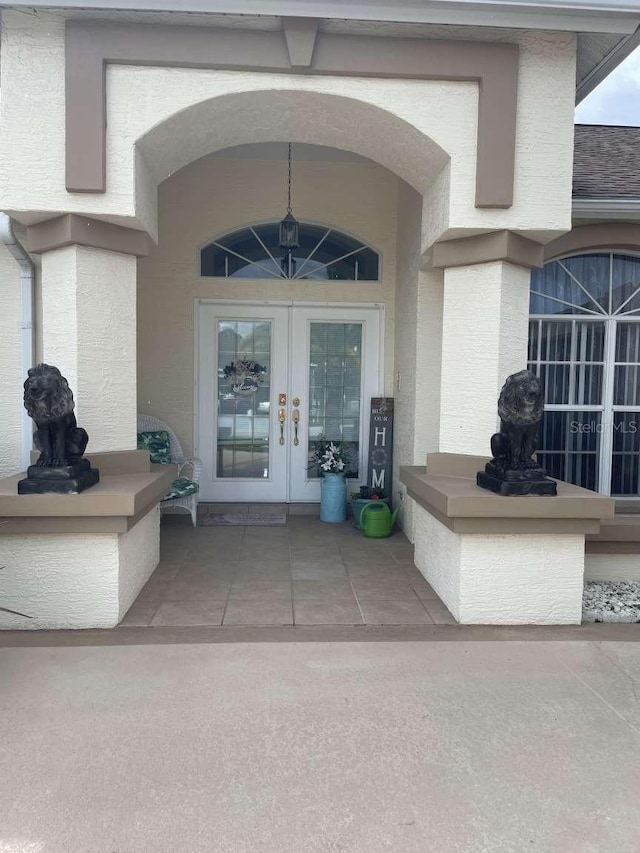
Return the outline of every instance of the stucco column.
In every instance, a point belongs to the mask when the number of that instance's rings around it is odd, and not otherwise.
[[[75,397],[77,421],[89,434],[88,450],[93,452],[134,449],[136,445],[137,372],[136,355],[136,256],[73,244],[42,253],[42,360],[58,367],[68,380]]]
[[[0,303],[2,307],[0,314],[0,398],[2,409],[2,416],[0,420],[0,477],[16,473],[22,469],[22,385],[21,344],[21,295],[19,267],[4,245],[0,244]]]
[[[474,265],[452,267],[444,269],[440,429],[440,451],[484,455],[490,455],[489,439],[497,427],[497,401],[500,390],[507,376],[526,367],[527,349],[530,269],[504,261],[496,261]]]

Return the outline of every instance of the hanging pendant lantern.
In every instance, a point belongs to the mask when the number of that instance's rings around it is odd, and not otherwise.
[[[288,196],[287,213],[280,223],[279,234],[279,247],[288,250],[291,255],[291,250],[299,247],[299,224],[292,214],[291,201],[292,152],[292,144],[288,143]]]
[[[293,216],[290,210],[280,223],[279,240],[280,248],[291,249],[299,247],[299,228],[297,220]]]

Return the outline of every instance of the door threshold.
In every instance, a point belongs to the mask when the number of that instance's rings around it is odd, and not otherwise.
[[[309,516],[319,516],[320,504],[313,502],[287,503],[279,503],[263,502],[259,503],[229,502],[199,502],[197,512],[207,514],[236,513],[245,514],[257,513],[262,514],[279,514]]]

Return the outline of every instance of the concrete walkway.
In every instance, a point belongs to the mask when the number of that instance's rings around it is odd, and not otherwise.
[[[388,643],[273,643],[1,648],[0,851],[4,853],[324,853],[532,851],[637,853],[640,834],[640,644],[633,642],[444,642]]]

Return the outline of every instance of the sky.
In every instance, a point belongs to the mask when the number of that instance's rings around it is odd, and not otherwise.
[[[577,106],[575,119],[577,123],[640,126],[640,48],[637,48],[589,95]]]

